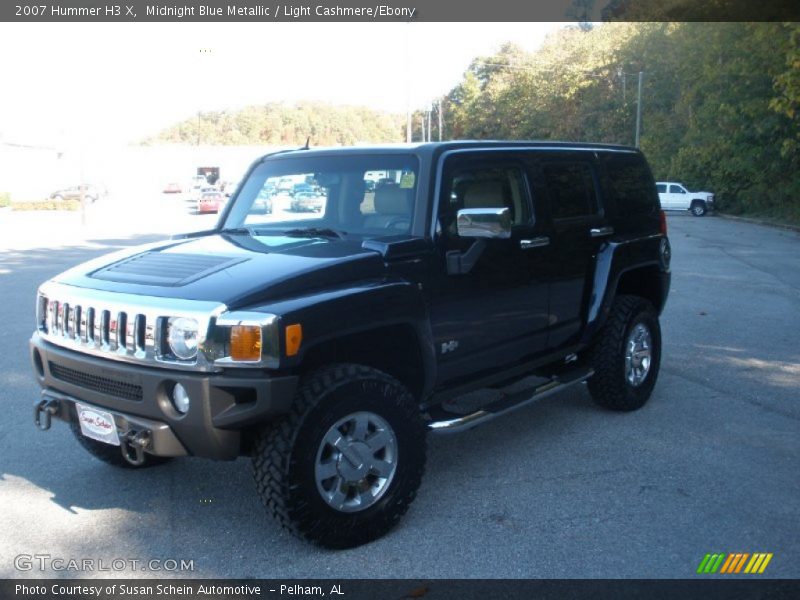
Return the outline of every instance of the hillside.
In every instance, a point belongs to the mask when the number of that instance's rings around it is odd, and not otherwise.
[[[272,103],[260,106],[252,106],[236,111],[202,112],[196,117],[180,122],[149,139],[144,143],[171,143],[237,145],[265,145],[276,146],[304,144],[310,135],[313,145],[346,145],[361,142],[399,142],[405,139],[405,116],[389,114],[362,107],[336,106],[319,103],[300,103],[295,105]]]

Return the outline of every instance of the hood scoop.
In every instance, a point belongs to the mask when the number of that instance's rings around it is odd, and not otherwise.
[[[90,276],[95,279],[123,283],[177,287],[185,285],[219,271],[249,259],[243,258],[162,252],[147,252],[117,262],[93,272]]]

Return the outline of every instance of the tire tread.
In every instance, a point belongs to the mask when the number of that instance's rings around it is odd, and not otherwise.
[[[400,383],[385,373],[369,367],[347,363],[341,363],[324,367],[312,373],[301,381],[292,409],[284,418],[263,428],[256,437],[252,461],[254,478],[258,493],[268,511],[284,529],[296,536],[329,548],[348,548],[370,541],[388,531],[407,511],[415,497],[424,472],[424,460],[415,466],[410,478],[411,484],[405,494],[393,502],[391,512],[387,514],[380,525],[371,527],[369,531],[351,531],[349,536],[333,535],[326,523],[312,522],[306,515],[305,506],[293,499],[290,475],[295,440],[309,413],[330,393],[345,384],[367,378],[402,387]],[[403,407],[409,422],[415,423],[424,428],[414,402],[403,402],[398,405]],[[422,432],[423,453],[426,438]],[[404,393],[410,395],[403,387]]]

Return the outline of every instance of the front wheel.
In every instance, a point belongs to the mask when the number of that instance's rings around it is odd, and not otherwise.
[[[608,319],[589,355],[590,362],[596,373],[588,381],[588,388],[593,399],[599,405],[610,410],[631,411],[642,407],[650,397],[656,381],[660,365],[661,349],[661,333],[657,312],[650,302],[638,296],[620,295],[614,301]]]
[[[705,215],[707,211],[706,204],[701,201],[696,201],[692,203],[690,210],[693,215],[697,217],[700,217]]]
[[[286,529],[299,536],[327,548],[349,548],[375,540],[388,532],[408,509],[421,482],[426,457],[426,430],[414,398],[402,384],[388,375],[372,368],[350,364],[336,364],[318,370],[304,379],[297,394],[292,411],[280,422],[266,427],[257,434],[253,458],[253,469],[256,486],[264,504]]]

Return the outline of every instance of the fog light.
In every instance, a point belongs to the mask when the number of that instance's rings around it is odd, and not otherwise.
[[[176,383],[172,391],[172,401],[174,406],[179,413],[184,414],[188,412],[190,403],[190,398],[187,391],[181,383]]]

